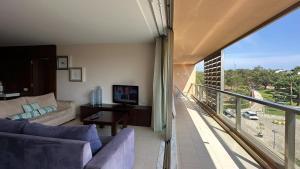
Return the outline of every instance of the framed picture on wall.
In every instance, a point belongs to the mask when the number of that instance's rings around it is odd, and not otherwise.
[[[68,70],[69,66],[68,61],[69,63],[68,58],[68,56],[57,56],[57,69],[60,70]]]
[[[73,68],[69,68],[69,81],[74,82],[83,82],[83,71],[81,67],[71,67]]]

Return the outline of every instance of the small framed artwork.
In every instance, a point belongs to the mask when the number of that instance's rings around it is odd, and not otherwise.
[[[60,70],[68,70],[69,66],[68,65],[68,56],[57,56],[57,69]]]
[[[74,82],[83,82],[83,69],[80,67],[71,67],[73,68],[69,68],[69,81]]]

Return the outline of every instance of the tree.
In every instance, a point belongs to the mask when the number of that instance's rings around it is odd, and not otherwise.
[[[241,86],[249,86],[248,79],[249,70],[245,69],[237,69],[235,70],[226,70],[225,73],[225,85],[231,88],[231,90],[234,90],[240,87]]]
[[[300,106],[300,85],[299,85],[295,87],[297,94],[297,98],[298,96],[297,101],[297,106]],[[297,84],[300,84],[300,80],[298,80]]]
[[[231,87],[230,88],[232,91],[233,89],[233,87],[235,82],[233,78],[234,74],[233,76],[233,70],[228,70],[226,71],[225,72],[225,86]]]
[[[300,71],[300,66],[295,67],[292,71],[294,72],[292,73],[298,74]]]
[[[295,86],[294,88],[296,94],[297,92],[297,106],[300,106],[300,74],[299,76],[300,70],[300,66],[295,67],[293,70],[292,69],[293,74],[295,77]]]
[[[225,87],[229,88],[231,91],[236,92],[242,94],[250,93],[251,89],[257,89],[261,87],[267,88],[269,86],[275,87],[275,89],[272,93],[274,98],[276,102],[288,102],[293,105],[293,102],[297,102],[298,105],[300,105],[300,75],[297,74],[300,72],[300,66],[296,67],[290,71],[285,71],[277,72],[271,69],[266,69],[260,66],[258,66],[253,69],[245,69],[225,70]]]
[[[261,83],[264,87],[266,89],[268,88],[266,87],[273,84],[273,74],[274,72],[270,70],[263,70],[261,73]]]
[[[253,79],[252,79],[254,84],[258,85],[254,87],[264,86],[265,90],[267,87],[267,86],[272,85],[274,81],[274,73],[276,73],[272,70],[262,68],[264,67],[258,66],[254,68],[252,73]]]
[[[294,71],[295,69],[293,71],[283,72],[277,73],[275,80],[276,79],[275,87],[277,92],[275,96],[274,97],[278,99],[276,100],[281,100],[285,102],[289,101],[291,106],[292,104],[293,106],[293,99],[297,99],[297,103],[299,106],[300,99],[299,101],[300,95],[300,76],[299,76],[297,71]]]
[[[197,71],[196,74],[196,84],[204,84],[204,72]]]
[[[293,105],[293,88],[296,88],[297,87],[295,83],[297,79],[296,75],[292,73],[288,73],[287,76],[287,80],[289,88],[289,92],[290,96],[289,99],[290,97],[290,105]]]

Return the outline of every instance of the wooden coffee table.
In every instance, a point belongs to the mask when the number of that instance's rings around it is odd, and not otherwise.
[[[126,128],[127,126],[128,117],[128,113],[124,112],[105,111],[100,111],[100,112],[93,114],[83,119],[83,123],[84,125],[91,124],[95,124],[100,126],[101,127],[105,125],[110,125],[111,127],[111,135],[114,136],[117,134],[117,126],[121,121],[123,124],[123,128]]]

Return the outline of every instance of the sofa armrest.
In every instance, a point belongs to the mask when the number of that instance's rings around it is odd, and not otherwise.
[[[0,143],[1,147],[0,160],[0,168],[11,169],[39,169],[43,168],[52,169],[82,169],[86,164],[92,157],[90,146],[88,142],[73,140],[61,139],[27,135],[7,133],[0,133]]]
[[[86,169],[121,169],[119,168],[126,169],[133,169],[134,167],[135,153],[135,141],[134,130],[131,128],[126,128],[122,130],[93,157],[91,161],[89,161],[85,168]]]
[[[72,101],[67,101],[57,100],[58,109],[66,109],[70,108],[74,110],[75,112],[75,103]]]

